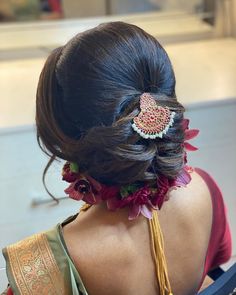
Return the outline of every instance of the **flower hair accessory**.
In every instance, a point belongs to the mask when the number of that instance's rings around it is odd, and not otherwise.
[[[64,180],[70,183],[69,187],[64,191],[71,198],[78,201],[82,200],[88,204],[92,205],[97,204],[103,201],[107,203],[107,208],[112,211],[122,208],[127,207],[129,208],[129,219],[133,220],[141,214],[151,220],[153,210],[161,209],[164,202],[168,200],[168,194],[171,190],[181,186],[185,186],[190,182],[191,178],[188,168],[184,168],[176,179],[170,180],[164,176],[160,176],[157,181],[155,186],[150,186],[150,183],[140,184],[134,184],[122,186],[108,186],[99,183],[90,176],[80,173],[79,170],[75,171],[71,171],[70,169],[74,164],[66,162],[63,168],[62,176]]]
[[[138,116],[134,118],[133,122],[132,127],[142,138],[149,139],[162,138],[164,134],[166,134],[171,126],[173,125],[174,120],[175,112],[171,112],[169,108],[167,107],[158,106],[153,96],[149,93],[143,93],[140,97],[140,107],[141,111]]]
[[[62,179],[72,184],[65,190],[65,193],[69,195],[69,197],[73,199],[78,201],[82,200],[87,203],[92,205],[93,204],[98,203],[98,198],[94,196],[99,194],[98,193],[101,189],[101,185],[96,181],[92,178],[88,176],[86,178],[84,174],[79,173],[79,169],[77,164],[76,163],[72,163],[66,162],[66,163],[63,168],[62,173]]]
[[[161,209],[163,203],[169,199],[169,193],[178,187],[185,187],[191,180],[191,173],[194,168],[185,165],[175,179],[170,179],[163,175],[158,175],[156,183],[151,185],[149,182],[137,183],[121,186],[108,186],[100,183],[90,176],[80,172],[77,164],[66,162],[62,171],[62,179],[70,183],[69,187],[64,191],[71,198],[78,201],[82,200],[83,201],[90,205],[97,204],[101,202],[105,202],[109,210],[114,211],[121,208],[127,207],[129,210],[129,220],[132,220],[136,218],[141,214],[150,220],[152,218],[153,210]],[[184,156],[184,164],[187,164],[187,156],[186,151],[194,151],[198,149],[187,142],[195,137],[200,132],[196,129],[189,129],[189,119],[183,119],[182,126],[185,136],[185,140],[183,144],[183,147],[185,151]]]

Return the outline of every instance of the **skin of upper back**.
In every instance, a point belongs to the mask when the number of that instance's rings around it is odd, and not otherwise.
[[[81,212],[75,220],[63,227],[63,233],[68,250],[83,281],[89,295],[158,295],[159,293],[154,263],[152,257],[148,220],[144,216],[129,222],[127,208],[114,212],[108,211],[104,205],[96,205],[85,212]],[[168,271],[173,294],[180,295],[195,294],[199,286],[203,271],[206,254],[210,236],[212,220],[212,209],[211,198],[207,186],[197,173],[192,173],[192,180],[186,188],[179,188],[171,193],[169,199],[158,213],[160,223],[163,234]]]

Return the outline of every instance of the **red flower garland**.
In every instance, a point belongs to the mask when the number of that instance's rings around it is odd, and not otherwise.
[[[192,171],[190,167],[185,166],[177,177],[172,180],[162,175],[157,179],[156,188],[151,187],[147,184],[140,188],[131,185],[131,186],[125,187],[107,186],[98,182],[90,176],[81,174],[76,167],[76,163],[72,168],[72,164],[67,162],[63,168],[62,174],[63,178],[62,179],[70,183],[70,186],[64,191],[71,198],[78,201],[82,200],[87,203],[92,205],[105,201],[108,209],[114,211],[121,208],[128,207],[129,209],[129,219],[132,220],[136,218],[141,214],[147,218],[152,218],[152,213],[153,209],[161,209],[164,202],[168,200],[169,192],[174,189],[185,186],[191,181],[191,175],[188,173]],[[185,131],[185,140],[189,140],[197,136],[199,131],[195,129],[189,130],[189,119],[183,119],[183,128]],[[185,154],[184,159],[185,165],[187,161],[187,156],[186,151],[194,151],[198,149],[187,142],[184,142]],[[122,190],[127,192],[124,197],[121,192]],[[131,188],[131,192],[128,190]]]

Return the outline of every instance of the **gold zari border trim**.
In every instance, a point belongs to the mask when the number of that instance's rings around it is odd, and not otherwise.
[[[13,275],[19,294],[24,295],[60,295],[65,294],[63,277],[60,271],[45,234],[41,233],[32,236],[24,240],[10,246],[7,249],[11,271]]]

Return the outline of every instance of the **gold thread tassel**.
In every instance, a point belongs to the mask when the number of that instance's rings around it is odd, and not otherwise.
[[[85,203],[81,206],[80,211],[86,211],[93,205],[86,203]]]
[[[157,278],[159,285],[159,289],[160,295],[172,295],[170,283],[168,276],[167,264],[164,251],[164,241],[160,225],[158,218],[157,211],[153,211],[153,215],[152,219],[149,220],[151,239],[152,252],[155,264]]]

